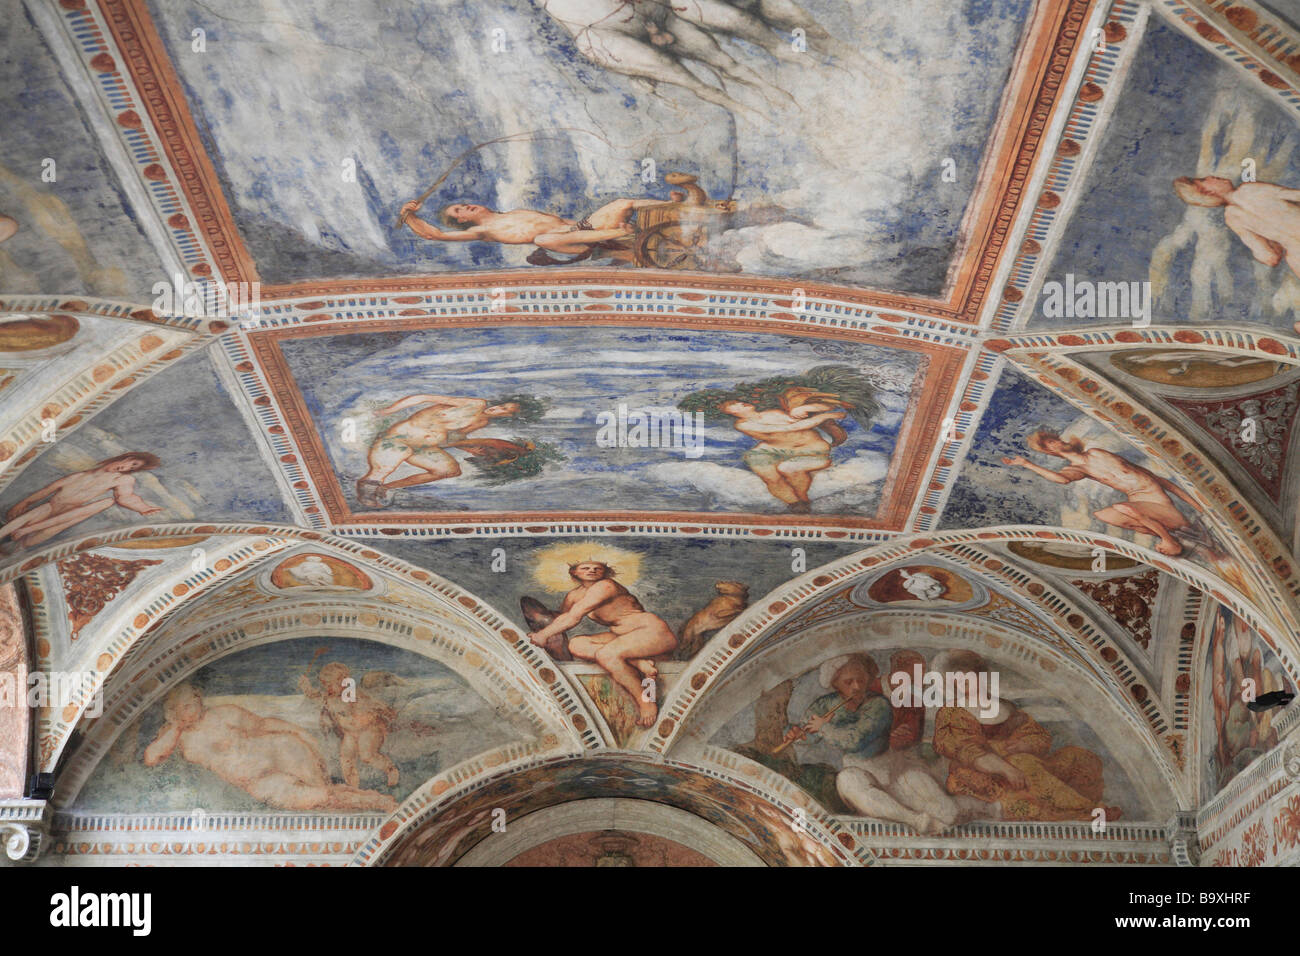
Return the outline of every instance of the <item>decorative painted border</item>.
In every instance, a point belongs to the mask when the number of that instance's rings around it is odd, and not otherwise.
[[[1197,816],[1200,848],[1203,854],[1222,841],[1279,793],[1294,786],[1300,774],[1300,746],[1292,734],[1282,739],[1270,752],[1260,757],[1238,775],[1219,793],[1199,809]]]
[[[217,861],[202,858],[222,857],[221,863],[281,865],[345,865],[383,819],[383,814],[318,814],[275,812],[205,813],[200,824],[193,813],[116,814],[55,811],[51,828],[49,865],[64,862],[76,866],[140,864],[176,865],[184,859],[203,866]]]
[[[1300,63],[1300,43],[1290,29],[1273,19],[1273,15],[1241,0],[1215,0],[1211,3],[1188,0],[1158,0],[1157,7],[1166,17],[1202,46],[1260,82],[1269,93],[1292,111],[1300,112],[1300,93],[1294,79]],[[1281,74],[1270,70],[1269,66],[1281,69]]]
[[[809,815],[806,808],[816,806],[799,790],[799,804],[793,806],[749,781],[716,767],[632,753],[612,753],[603,759],[591,756],[577,759],[595,771],[603,767],[628,769],[646,765],[718,781],[733,789],[758,797],[768,805],[788,828],[811,838],[826,857],[844,865],[871,863],[870,856],[858,846],[854,837],[837,824],[834,818],[822,812]],[[559,757],[540,761],[472,781],[460,781],[439,790],[436,781],[423,787],[406,800],[353,859],[353,865],[370,866],[382,865],[407,840],[415,837],[422,826],[436,817],[454,813],[456,802],[468,799],[477,791],[508,776],[530,772],[545,773],[549,769],[558,771],[574,764],[575,758]]]
[[[60,0],[60,26],[77,48],[106,113],[112,121],[154,205],[153,214],[167,227],[172,247],[195,280],[220,279],[228,282],[257,281],[257,274],[240,238],[228,227],[230,220],[217,178],[190,113],[182,89],[142,0],[99,0],[96,8],[93,0]]]
[[[990,330],[1004,331],[1012,327],[1024,311],[1024,303],[1033,301],[1028,293],[1037,280],[1039,268],[1048,265],[1046,254],[1054,230],[1062,230],[1073,206],[1062,201],[1066,193],[1080,187],[1087,170],[1081,160],[1090,143],[1103,133],[1108,94],[1121,83],[1129,59],[1136,54],[1136,44],[1126,44],[1131,30],[1140,33],[1145,23],[1145,8],[1133,0],[1114,0],[1101,34],[1105,44],[1092,50],[1083,79],[1072,103],[1051,163],[1001,295],[1001,300],[990,321]]]
[[[437,285],[429,278],[375,282],[375,288],[360,294],[324,294],[314,299],[300,292],[289,298],[262,298],[256,319],[244,324],[251,331],[306,325],[329,326],[410,318],[457,318],[501,322],[517,317],[558,317],[580,323],[592,312],[637,317],[696,317],[771,323],[775,332],[784,327],[820,327],[847,333],[867,332],[901,336],[953,347],[969,347],[977,331],[968,326],[907,309],[882,310],[805,293],[802,304],[788,291],[726,289],[701,280],[690,284],[669,274],[650,281],[643,271],[615,276],[627,280],[615,283],[607,272],[585,280],[565,275],[527,273],[500,278],[496,284],[448,285],[452,277]]]

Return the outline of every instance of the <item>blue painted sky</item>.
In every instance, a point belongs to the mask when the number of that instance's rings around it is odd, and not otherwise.
[[[1247,247],[1224,224],[1223,209],[1193,209],[1176,197],[1171,184],[1176,177],[1218,175],[1240,183],[1245,159],[1254,159],[1257,180],[1300,188],[1300,133],[1296,116],[1270,98],[1261,84],[1250,81],[1184,36],[1152,19],[1083,191],[1046,279],[1062,281],[1067,273],[1095,281],[1153,281],[1154,323],[1227,321],[1262,323],[1289,329],[1300,316],[1300,282],[1284,264],[1272,269],[1256,263]],[[1087,325],[1088,319],[1043,317],[1042,296],[1030,326]]]
[[[404,396],[425,393],[493,399],[523,391],[551,403],[540,423],[502,423],[474,433],[476,437],[523,438],[555,444],[568,459],[540,476],[493,488],[466,474],[425,486],[398,490],[393,508],[424,510],[605,510],[782,512],[784,508],[742,464],[741,454],[756,444],[726,422],[705,425],[703,455],[688,461],[682,448],[610,448],[597,446],[598,414],[628,408],[672,407],[693,391],[800,372],[825,364],[849,364],[878,378],[884,414],[869,432],[848,421],[849,440],[833,451],[833,467],[817,475],[811,493],[816,511],[873,515],[919,359],[912,353],[786,336],[657,329],[624,330],[606,327],[562,328],[497,328],[352,335],[284,341],[281,346],[350,500],[378,425],[374,411]],[[356,437],[345,439],[343,420],[356,423]]]
[[[1040,429],[1054,429],[1068,437],[1079,434],[1088,446],[1101,446],[1139,465],[1146,462],[1145,456],[1059,398],[1011,368],[1004,370],[999,385],[982,417],[976,435],[942,517],[940,528],[950,529],[1011,524],[1036,524],[1085,528],[1123,536],[1122,532],[1089,518],[1087,510],[1120,496],[1088,479],[1066,486],[1054,485],[1023,468],[1004,465],[1000,458],[1022,456],[1053,471],[1065,466],[1065,461],[1028,450],[1025,443],[1029,435]]]
[[[810,17],[834,38],[869,37],[872,46],[830,55],[813,40],[807,53],[787,56],[788,34],[772,30],[767,37],[784,59],[727,35],[713,37],[757,81],[728,81],[728,91],[743,105],[732,113],[664,81],[651,93],[646,81],[596,66],[543,6],[523,0],[447,0],[396,6],[372,0],[285,0],[269,18],[259,2],[234,0],[221,6],[172,0],[150,6],[177,68],[241,229],[266,281],[523,266],[528,248],[429,242],[392,228],[400,204],[419,195],[466,149],[504,135],[533,132],[532,136],[477,151],[457,168],[428,206],[428,217],[453,200],[476,201],[502,210],[527,206],[578,219],[612,197],[667,196],[662,174],[676,169],[697,174],[711,195],[733,196],[754,217],[737,224],[713,249],[730,268],[766,274],[816,276],[926,293],[939,293],[1030,0],[918,0],[906,5],[869,5],[838,0],[803,0]],[[194,53],[190,36],[196,27],[206,30],[206,51]],[[941,181],[943,160],[954,160],[957,182]],[[651,181],[641,179],[645,158],[657,165]],[[345,161],[355,162],[355,182],[343,178]]]

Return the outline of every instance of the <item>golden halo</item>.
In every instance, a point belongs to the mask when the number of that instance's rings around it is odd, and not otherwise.
[[[534,552],[532,578],[539,586],[550,592],[566,592],[577,586],[577,582],[569,576],[569,566],[584,561],[599,561],[613,567],[616,572],[615,580],[629,589],[640,579],[642,554],[596,541],[553,544]]]

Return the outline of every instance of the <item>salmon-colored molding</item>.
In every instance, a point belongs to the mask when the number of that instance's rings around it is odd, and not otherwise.
[[[982,347],[996,354],[1015,350],[1050,350],[1061,355],[1081,351],[1103,351],[1152,347],[1160,347],[1264,357],[1283,363],[1300,364],[1300,339],[1274,330],[1225,323],[1214,327],[1196,326],[1166,326],[1090,328],[1055,331],[1027,331],[986,340]]]
[[[77,58],[82,75],[67,77],[71,86],[88,91],[116,137],[129,169],[122,172],[135,177],[151,206],[136,213],[155,219],[171,253],[187,272],[186,279],[201,282],[224,278],[227,282],[257,280],[242,249],[232,250],[216,222],[220,215],[209,199],[216,180],[182,97],[159,82],[154,73],[157,54],[150,55],[142,41],[138,19],[148,17],[140,0],[61,0],[40,18],[50,29],[62,31],[61,43]]]
[[[1005,331],[1015,325],[1025,309],[1028,291],[1033,287],[1038,270],[1048,264],[1045,252],[1051,245],[1054,234],[1062,230],[1073,208],[1062,201],[1066,191],[1078,187],[1087,171],[1083,163],[1083,155],[1105,129],[1105,120],[1120,92],[1126,65],[1136,52],[1135,34],[1139,37],[1146,18],[1145,8],[1132,0],[1115,0],[1099,26],[1083,42],[1090,53],[1086,69],[1055,143],[1051,165],[1033,203],[1031,216],[1004,283],[999,292],[999,301],[988,326],[995,331]]]
[[[460,273],[435,286],[427,276],[399,284],[377,279],[365,293],[279,299],[263,297],[256,321],[246,321],[242,327],[250,336],[266,330],[311,325],[338,334],[367,329],[370,322],[403,322],[403,327],[420,328],[429,320],[460,319],[487,326],[540,322],[581,325],[591,321],[593,314],[628,321],[709,318],[721,329],[732,327],[779,333],[787,328],[819,327],[853,339],[860,335],[910,338],[956,347],[969,347],[976,333],[968,325],[929,315],[924,310],[904,308],[886,311],[825,296],[812,296],[802,287],[779,291],[710,287],[709,280],[649,279],[641,272],[601,272],[585,280],[524,272],[478,278]]]

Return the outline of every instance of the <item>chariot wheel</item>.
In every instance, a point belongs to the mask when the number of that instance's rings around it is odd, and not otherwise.
[[[668,270],[704,270],[707,262],[706,248],[707,232],[698,226],[684,226],[679,223],[664,223],[654,227],[640,237],[636,250],[638,264]]]

